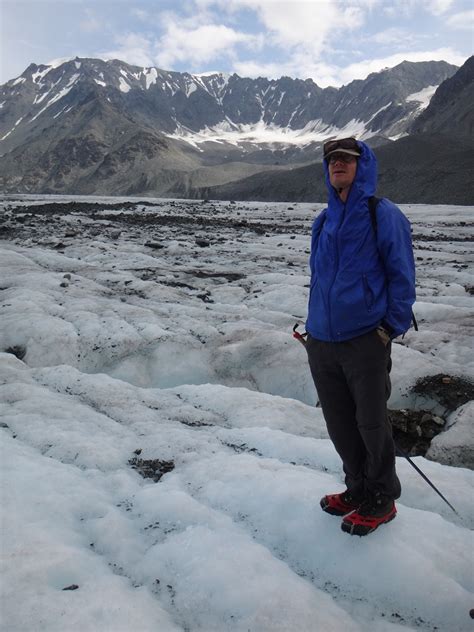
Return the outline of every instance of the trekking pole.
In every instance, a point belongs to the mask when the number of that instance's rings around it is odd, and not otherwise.
[[[400,447],[396,445],[396,449],[400,456],[403,456],[410,464],[444,501],[457,516],[459,516],[459,514],[456,510],[430,480],[419,467],[415,464],[407,453],[403,451]],[[306,348],[307,341],[306,340],[307,332],[301,333],[297,331],[300,324],[296,323],[293,328],[293,337],[303,344]]]
[[[430,480],[422,471],[412,460],[409,455],[397,446],[396,445],[397,452],[407,460],[412,466],[420,475],[434,490],[443,500],[451,509],[455,514],[459,516],[458,512],[455,509],[444,496],[436,487]]]
[[[296,323],[293,328],[293,337],[303,344],[303,346],[306,346],[307,340],[306,342],[307,331],[302,334],[301,333],[297,331],[299,325],[300,324]]]

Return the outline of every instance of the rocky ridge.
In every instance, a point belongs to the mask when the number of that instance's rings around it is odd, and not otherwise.
[[[247,186],[246,178],[272,171],[272,182],[296,167],[312,162],[321,155],[321,141],[329,135],[352,133],[369,139],[373,147],[406,133],[427,104],[426,96],[456,72],[456,68],[444,62],[404,63],[341,87],[322,89],[310,79],[302,80],[283,77],[277,80],[243,78],[236,75],[215,74],[203,76],[132,66],[118,60],[108,61],[76,58],[56,66],[30,65],[21,76],[0,86],[0,187],[4,192],[139,195],[174,197],[207,197],[206,191],[219,194],[214,188],[236,183],[236,191]],[[298,187],[296,196],[289,190],[285,199],[302,199]],[[271,191],[261,193],[265,199],[273,199]]]

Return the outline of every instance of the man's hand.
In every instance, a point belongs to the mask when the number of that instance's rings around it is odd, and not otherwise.
[[[386,347],[391,340],[389,333],[382,326],[378,326],[376,330],[377,334],[382,341]]]

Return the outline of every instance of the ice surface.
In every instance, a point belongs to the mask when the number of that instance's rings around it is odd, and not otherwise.
[[[366,538],[350,538],[339,529],[340,520],[319,511],[320,496],[343,489],[340,461],[328,436],[301,345],[290,336],[294,322],[304,323],[309,279],[307,265],[311,220],[318,209],[311,205],[197,203],[162,201],[130,211],[81,212],[28,216],[44,199],[5,200],[2,211],[13,234],[0,243],[1,287],[0,351],[0,386],[0,414],[2,486],[2,625],[7,631],[161,631],[240,632],[373,630],[379,632],[418,630],[468,631],[473,627],[468,611],[473,607],[473,471],[455,465],[473,453],[472,401],[450,414],[446,431],[434,438],[428,455],[439,463],[418,456],[414,460],[459,511],[456,516],[403,458],[396,463],[403,488],[396,520]],[[417,408],[421,400],[411,389],[418,378],[440,374],[472,378],[472,262],[472,208],[405,206],[413,225],[418,271],[418,302],[415,307],[421,329],[394,343],[391,408]],[[137,461],[173,464],[158,481],[140,476]],[[14,213],[5,207],[21,205]]]
[[[449,431],[436,436],[432,442],[428,453],[428,457],[445,464],[454,465],[461,462],[474,469],[474,448],[472,439],[473,431],[474,409],[474,402],[472,401],[459,408],[453,413],[448,420],[448,425]]]

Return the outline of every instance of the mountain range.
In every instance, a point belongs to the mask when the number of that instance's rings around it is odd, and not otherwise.
[[[326,138],[354,135],[376,148],[380,161],[380,193],[399,201],[473,204],[472,187],[474,60],[471,56],[460,69],[445,62],[405,62],[339,88],[320,88],[314,81],[283,77],[277,80],[244,78],[220,73],[197,75],[133,66],[118,60],[76,59],[49,65],[31,64],[20,76],[0,86],[0,189],[5,193],[47,193],[305,201],[322,201],[326,198],[322,178],[321,147]]]

